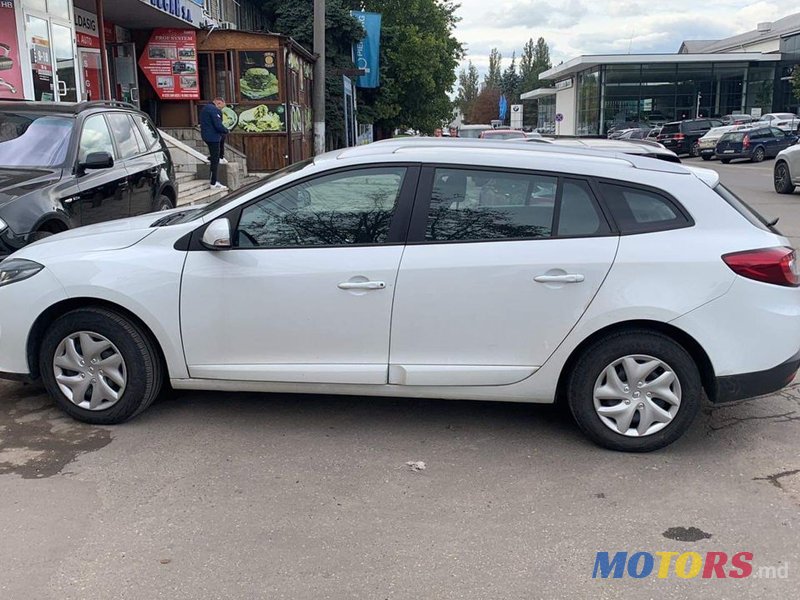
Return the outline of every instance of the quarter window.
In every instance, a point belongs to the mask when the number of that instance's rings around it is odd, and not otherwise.
[[[145,148],[150,149],[159,142],[159,135],[153,124],[152,124],[148,118],[142,115],[137,115],[133,118],[137,123],[144,138]]]
[[[386,243],[406,171],[405,167],[387,167],[344,172],[320,177],[286,188],[244,208],[241,214],[236,233],[236,245],[240,247],[269,247],[340,246]]]
[[[81,134],[79,149],[79,162],[84,162],[89,154],[97,152],[106,152],[113,156],[114,150],[110,132],[103,116],[98,114],[89,117],[85,120]]]
[[[600,213],[593,195],[587,182],[580,180],[568,180],[564,181],[562,189],[558,225],[558,236],[574,236],[595,235],[608,233],[609,229],[604,219]]]
[[[600,187],[603,198],[619,228],[621,233],[640,233],[687,227],[690,223],[673,202],[661,195],[647,190],[613,184],[601,183]]]
[[[470,241],[550,237],[551,233],[558,181],[557,177],[474,170],[436,169],[425,235],[427,241]]]
[[[132,123],[126,113],[110,113],[108,116],[109,123],[120,154],[119,158],[122,159],[128,158],[139,154],[140,149],[133,131]]]

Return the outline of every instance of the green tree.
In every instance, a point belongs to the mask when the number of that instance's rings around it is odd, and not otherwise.
[[[453,104],[448,95],[456,83],[456,67],[463,54],[462,46],[453,34],[458,18],[455,13],[457,6],[448,0],[362,0],[363,9],[382,14],[380,65],[380,88],[359,90],[359,120],[375,123],[376,139],[388,137],[393,129],[410,127],[429,133],[452,118]]]
[[[352,45],[364,37],[364,31],[360,24],[349,13],[354,4],[349,0],[327,0],[326,13],[326,134],[328,148],[338,148],[344,144],[344,128],[343,83],[341,74],[335,75],[336,71],[355,68],[352,61]],[[292,1],[288,0],[262,0],[262,9],[270,25],[269,29],[292,37],[309,50],[313,50],[313,0]]]
[[[521,80],[520,87],[521,93],[527,92],[543,87],[550,87],[554,84],[547,80],[539,80],[540,74],[552,67],[549,52],[549,48],[544,38],[540,37],[535,43],[532,38],[525,44],[520,62],[520,76]],[[524,111],[524,125],[536,126],[537,121],[537,102],[533,101],[525,104]]]
[[[456,99],[456,105],[466,117],[470,112],[473,105],[480,91],[480,83],[479,74],[476,66],[470,60],[466,69],[462,68],[459,73],[458,78],[458,93]]]
[[[504,70],[501,80],[501,92],[505,95],[509,105],[517,103],[519,100],[520,90],[520,78],[517,72],[516,65],[516,56],[513,52],[511,64]]]
[[[800,101],[800,65],[796,65],[793,69],[791,79],[791,83],[794,97]]]
[[[484,88],[489,88],[499,90],[502,86],[502,76],[501,67],[502,55],[496,48],[492,48],[489,58],[489,64],[488,71],[484,79]]]

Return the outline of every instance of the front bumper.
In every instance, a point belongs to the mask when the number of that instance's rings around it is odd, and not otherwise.
[[[791,383],[800,367],[800,350],[792,358],[772,368],[763,371],[725,376],[717,378],[717,393],[713,401],[717,403],[724,403],[768,394],[778,391]]]

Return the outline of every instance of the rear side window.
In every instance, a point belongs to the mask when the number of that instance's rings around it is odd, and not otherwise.
[[[695,132],[709,129],[710,125],[708,121],[694,121],[686,123],[686,127],[687,131]]]
[[[120,154],[119,158],[123,159],[131,157],[139,154],[140,150],[137,140],[132,128],[132,122],[126,113],[110,113],[107,116],[116,144]]]
[[[159,136],[157,131],[148,118],[142,115],[137,115],[133,117],[138,126],[144,139],[146,149],[150,149],[159,142]]]
[[[765,218],[747,203],[721,184],[718,184],[713,190],[720,196],[740,214],[757,228],[774,233],[779,233],[775,227],[771,225]]]
[[[671,200],[664,196],[655,192],[638,188],[601,182],[600,187],[603,198],[622,234],[641,233],[660,231],[685,227],[691,225],[690,221]]]
[[[680,123],[672,123],[664,125],[661,131],[661,134],[672,134],[680,132]]]
[[[557,230],[558,236],[584,236],[605,234],[609,232],[608,226],[600,212],[595,199],[587,182],[580,180],[572,180],[568,179],[563,182]]]

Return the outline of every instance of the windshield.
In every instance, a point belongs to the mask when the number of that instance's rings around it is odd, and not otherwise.
[[[731,132],[726,134],[722,137],[722,141],[733,142],[742,142],[747,132]]]
[[[171,225],[188,222],[199,219],[236,200],[267,183],[280,179],[289,174],[297,172],[303,169],[313,163],[313,158],[295,163],[273,173],[266,177],[255,181],[218,200],[198,209],[190,210],[185,212],[175,213],[175,218],[165,222],[160,220],[152,225]]]
[[[73,120],[67,117],[19,113],[1,112],[0,117],[0,167],[54,167],[62,165],[65,161],[73,131]]]

